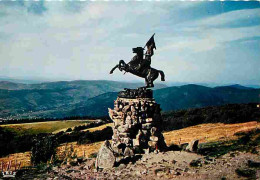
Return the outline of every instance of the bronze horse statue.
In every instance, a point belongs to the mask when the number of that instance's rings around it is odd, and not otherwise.
[[[150,87],[154,87],[153,81],[154,82],[158,77],[160,73],[161,79],[161,81],[165,81],[165,76],[163,71],[152,68],[151,67],[143,69],[144,70],[138,71],[134,70],[129,64],[130,63],[126,64],[124,60],[120,60],[119,63],[120,64],[117,64],[110,72],[111,75],[116,68],[117,68],[121,71],[129,72],[135,75],[140,77],[145,78],[146,87],[148,88]]]
[[[165,76],[163,71],[155,69],[150,66],[151,64],[151,57],[153,54],[153,49],[156,48],[154,40],[154,34],[146,44],[145,46],[147,46],[147,50],[145,54],[145,58],[143,58],[143,52],[144,48],[141,47],[133,48],[133,53],[137,53],[136,54],[129,63],[125,63],[125,61],[120,59],[119,64],[117,64],[110,72],[111,75],[116,68],[117,68],[121,71],[129,72],[130,73],[140,77],[145,78],[146,88],[154,87],[153,81],[154,82],[158,77],[160,73],[161,79],[161,81],[165,81]]]

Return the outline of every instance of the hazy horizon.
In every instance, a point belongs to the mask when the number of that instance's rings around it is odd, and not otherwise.
[[[111,80],[101,79],[97,80],[77,79],[70,80],[68,79],[53,79],[35,78],[37,79],[31,78],[22,78],[8,77],[0,76],[0,82],[3,81],[7,81],[16,83],[31,84],[35,84],[52,82],[67,81],[67,82],[74,81],[110,81],[132,83],[144,83],[144,81],[143,79],[131,80]],[[239,85],[256,88],[260,88],[260,85],[258,84],[240,84],[235,82],[231,83],[227,83],[207,82],[188,82],[172,81],[160,82],[162,81],[159,80],[155,81],[155,87],[156,85],[157,84],[161,84],[167,86],[179,86],[183,85],[192,84],[200,85],[210,87],[224,86],[235,85]]]
[[[129,73],[124,74],[116,70],[114,74],[109,75],[110,70],[121,58],[128,62],[133,56],[132,47],[143,46],[154,32],[157,49],[152,59],[152,67],[164,71],[166,75],[166,84],[187,82],[192,83],[231,84],[254,85],[260,85],[260,2],[254,2],[89,2],[67,1],[58,2],[32,1],[18,1],[12,2],[0,1],[0,21],[1,25],[0,34],[0,76],[20,79],[43,80],[55,81],[64,80],[106,80],[136,82],[143,82],[143,80]],[[156,83],[165,84],[157,79]]]

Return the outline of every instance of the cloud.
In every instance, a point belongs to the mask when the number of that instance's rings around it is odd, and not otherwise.
[[[248,22],[252,22],[252,26],[255,25],[260,25],[260,14],[259,9],[247,9],[245,10],[241,10],[233,11],[221,14],[211,17],[200,20],[193,23],[189,23],[188,27],[198,27],[198,26],[206,28],[225,28],[234,26],[237,27],[237,26],[241,27],[245,26],[249,26],[249,23],[245,24],[246,20]]]
[[[176,28],[178,32],[182,32],[182,36],[177,35],[173,35],[173,38],[167,40],[166,45],[160,49],[164,51],[176,49],[183,50],[188,50],[195,53],[203,51],[207,51],[212,49],[223,45],[223,43],[227,43],[233,41],[246,38],[251,38],[255,37],[260,36],[260,22],[255,24],[254,26],[244,26],[242,21],[255,19],[260,21],[260,16],[259,9],[252,9],[250,10],[241,10],[225,13],[212,17],[202,19],[189,23],[186,22],[178,25]],[[236,28],[228,26],[233,23],[242,23],[239,27]],[[192,36],[189,35],[192,34]]]
[[[237,44],[237,41],[250,38],[254,41],[254,37],[259,36],[259,25],[257,21],[259,17],[258,9],[231,10],[221,14],[219,10],[207,15],[206,11],[199,15],[199,9],[205,6],[208,10],[215,9],[206,2],[187,2],[183,3],[171,2],[77,2],[72,1],[54,2],[29,2],[19,3],[0,3],[0,21],[1,25],[0,34],[0,75],[19,76],[29,76],[64,79],[103,79],[126,80],[139,80],[135,76],[128,74],[124,76],[117,71],[114,75],[108,76],[110,70],[121,58],[128,62],[133,56],[131,48],[144,45],[151,35],[155,32],[155,39],[158,48],[152,62],[152,66],[165,71],[169,80],[185,81],[190,78],[194,81],[204,79],[206,81],[205,73],[210,73],[209,77],[213,78],[220,70],[210,72],[205,64],[205,54],[213,51],[220,53],[228,46],[232,49],[231,43]],[[209,57],[212,66],[218,66],[219,61],[215,61],[216,57]],[[251,24],[242,24],[247,20],[251,20]],[[200,69],[204,66],[203,72],[197,73]],[[198,58],[198,64],[193,61]],[[216,56],[215,52],[212,56]]]

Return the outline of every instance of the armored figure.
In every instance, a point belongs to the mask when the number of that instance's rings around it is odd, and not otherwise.
[[[129,63],[125,64],[124,60],[120,60],[118,65],[115,66],[110,72],[111,75],[116,68],[117,68],[121,71],[129,72],[135,75],[140,77],[145,78],[146,86],[147,87],[154,87],[153,81],[159,76],[160,73],[161,77],[161,81],[165,81],[165,79],[163,71],[154,69],[155,68],[151,68],[151,57],[152,57],[154,53],[153,49],[155,48],[156,50],[156,46],[154,40],[154,34],[148,41],[143,49],[142,47],[137,47],[132,49],[134,54],[135,52],[136,54]],[[147,50],[144,58],[144,48],[147,46]]]

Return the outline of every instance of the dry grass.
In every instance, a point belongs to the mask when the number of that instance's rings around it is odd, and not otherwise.
[[[16,164],[18,168],[18,166],[23,167],[30,166],[31,164],[30,160],[31,154],[31,152],[22,152],[24,153],[19,153],[11,154],[5,157],[1,158],[0,159],[0,171],[3,170],[7,170],[7,163],[8,165],[11,161],[11,165],[12,163],[10,170],[14,170],[15,168],[15,164]]]
[[[2,127],[17,134],[22,136],[23,135],[35,134],[44,133],[56,133],[61,131],[65,131],[68,128],[72,128],[76,126],[81,125],[87,124],[92,120],[64,120],[62,121],[53,121],[43,122],[29,123],[17,124],[13,124],[1,125],[0,127]]]
[[[164,133],[165,140],[167,144],[168,145],[173,144],[171,143],[178,144],[187,143],[195,139],[199,139],[201,143],[202,142],[209,142],[221,140],[228,140],[237,138],[233,135],[238,132],[245,132],[258,128],[259,130],[260,126],[260,123],[255,121],[252,122],[243,123],[231,124],[215,123],[203,124],[194,126],[178,130],[167,132]]]
[[[57,152],[57,154],[59,158],[63,158],[64,152],[72,146],[75,154],[78,156],[76,157],[90,157],[88,156],[94,153],[97,153],[103,142],[104,141],[99,141],[101,142],[97,142],[89,144],[79,145],[75,142],[69,143],[65,143],[58,147]]]
[[[225,124],[221,123],[209,124],[203,124],[182,129],[163,133],[164,137],[165,137],[165,141],[168,146],[172,144],[187,143],[193,140],[194,139],[200,139],[200,142],[209,142],[221,140],[228,140],[237,138],[233,135],[238,132],[246,132],[252,130],[256,128],[260,128],[260,123],[255,121],[251,122],[234,124]],[[73,142],[74,151],[76,151],[77,156],[83,156],[85,152],[85,157],[87,157],[91,154],[93,153],[97,153],[99,149],[103,142],[93,143],[95,144],[80,145],[76,145],[76,142]],[[111,126],[114,124],[112,123],[104,125],[97,127],[88,129],[92,132],[96,130],[101,130],[107,127],[107,126]],[[63,147],[63,151],[64,149],[66,147]]]
[[[233,135],[238,132],[246,132],[260,127],[260,123],[255,121],[251,122],[234,124],[225,124],[221,123],[209,124],[203,124],[182,129],[163,133],[167,145],[183,143],[188,143],[194,139],[198,139],[202,142],[209,142],[221,140],[227,140],[237,138]],[[90,157],[88,156],[94,153],[97,153],[99,149],[103,142],[98,142],[90,144],[79,145],[75,142],[70,143],[66,143],[59,146],[57,150],[58,157],[62,157],[67,148],[72,146],[75,153],[78,157]],[[9,157],[1,158],[0,157],[0,161],[7,162],[10,160],[15,160],[22,162],[22,166],[26,166],[30,165],[30,152],[26,152],[24,153],[18,153],[9,155]],[[98,130],[102,130],[108,126],[112,126],[112,123],[106,124],[98,127],[87,129],[92,132]]]
[[[64,154],[66,154],[66,151],[72,147],[73,151],[73,155],[74,153],[78,156],[76,157],[89,157],[91,154],[96,153],[97,153],[101,146],[103,142],[102,140],[101,142],[97,142],[89,144],[78,145],[76,142],[66,143],[65,143],[58,147],[57,152],[59,158],[64,158]],[[106,127],[110,127],[114,124],[112,123],[108,123],[110,124],[105,124],[100,126],[87,129],[81,131],[88,131],[92,132],[105,129]]]
[[[106,128],[107,127],[112,127],[113,125],[113,123],[108,123],[110,124],[105,124],[100,126],[87,129],[81,130],[84,131],[88,131],[93,132],[98,130],[102,130]]]

